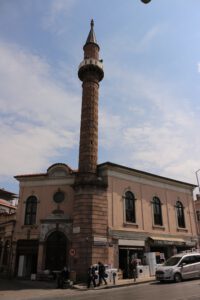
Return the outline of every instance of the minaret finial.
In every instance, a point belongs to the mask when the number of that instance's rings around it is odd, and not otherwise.
[[[91,29],[93,29],[94,25],[94,21],[95,20],[91,19]]]

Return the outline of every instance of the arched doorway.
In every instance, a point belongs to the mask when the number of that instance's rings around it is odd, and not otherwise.
[[[63,233],[59,231],[54,231],[56,232],[51,233],[48,238],[46,242],[46,255],[45,268],[51,270],[61,270],[66,264],[67,243],[67,239]]]

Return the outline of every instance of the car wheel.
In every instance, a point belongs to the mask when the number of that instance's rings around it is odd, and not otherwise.
[[[177,282],[181,282],[182,280],[181,274],[179,273],[175,273],[174,276],[174,281]]]
[[[158,282],[163,283],[164,283],[164,280],[161,280]]]

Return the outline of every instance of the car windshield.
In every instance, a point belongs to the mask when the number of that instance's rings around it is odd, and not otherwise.
[[[178,264],[179,260],[180,262],[181,257],[172,257],[168,259],[164,264],[164,266],[173,266],[177,264]]]

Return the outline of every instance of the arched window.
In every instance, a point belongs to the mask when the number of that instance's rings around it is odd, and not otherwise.
[[[185,224],[184,209],[183,204],[179,201],[176,202],[176,207],[177,219],[178,227],[183,228],[185,228]]]
[[[158,225],[162,226],[163,225],[162,216],[161,202],[159,198],[157,197],[153,197],[153,202],[152,200],[153,208],[153,213],[154,221],[154,225]]]
[[[32,225],[36,223],[36,219],[37,203],[37,198],[35,196],[31,196],[27,199],[26,203],[25,216],[25,220],[24,224],[27,225]]]
[[[125,194],[125,221],[128,222],[134,223],[136,222],[135,211],[135,198],[133,193],[129,191],[128,190]]]

